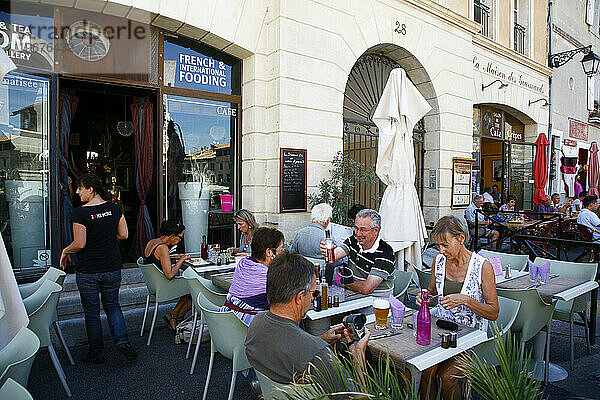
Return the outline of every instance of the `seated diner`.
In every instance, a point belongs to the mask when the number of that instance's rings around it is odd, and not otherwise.
[[[390,245],[380,238],[381,217],[377,211],[370,209],[362,209],[357,214],[355,220],[354,235],[345,240],[341,245],[334,248],[335,261],[348,256],[348,265],[353,273],[355,281],[344,286],[347,288],[365,294],[371,294],[378,297],[386,297],[393,292],[394,282],[394,269],[395,255]],[[321,242],[320,250],[322,254],[326,254],[325,242]]]
[[[587,196],[587,192],[582,190],[578,195],[578,198],[575,199],[571,205],[573,214],[574,213],[579,212],[583,209],[583,199]]]
[[[311,335],[299,327],[300,321],[310,309],[313,297],[319,295],[316,285],[316,278],[314,266],[302,256],[296,253],[282,252],[270,265],[267,275],[267,295],[270,306],[270,311],[261,312],[255,317],[249,327],[245,343],[245,351],[251,366],[272,380],[279,383],[303,382],[315,380],[331,392],[341,389],[341,382],[337,382],[339,361],[331,346],[344,337],[350,342],[349,353],[355,367],[361,376],[365,358],[365,351],[370,335],[369,331],[360,341],[354,342],[349,341],[349,332],[341,324],[331,328],[320,336]]]
[[[171,220],[166,220],[161,223],[159,231],[160,237],[150,240],[147,244],[144,251],[144,264],[153,264],[159,268],[167,279],[171,280],[177,275],[183,264],[183,262],[191,258],[188,254],[171,255],[169,249],[180,242],[183,238],[185,227],[180,221]],[[171,331],[175,332],[178,323],[182,321],[185,315],[191,308],[191,295],[181,296],[176,305],[171,312],[167,313],[163,318]],[[176,262],[172,265],[171,258],[175,258]]]
[[[593,240],[596,241],[600,240],[600,219],[597,214],[598,206],[598,197],[589,195],[583,199],[583,208],[579,214],[577,218],[577,223],[585,226],[591,230],[593,234]]]
[[[493,221],[487,219],[482,212],[477,212],[477,210],[481,211],[484,203],[484,199],[482,195],[475,195],[471,204],[465,209],[464,216],[466,221],[471,224],[474,233],[476,217],[479,231],[478,234],[481,237],[486,237],[493,242],[495,242],[497,247],[502,244],[499,240],[500,234],[499,228],[493,224]]]
[[[507,195],[507,202],[501,206],[500,205],[499,211],[500,211],[498,215],[501,219],[505,221],[509,221],[515,219],[519,216],[510,212],[515,212],[516,201],[517,203],[517,198],[514,194]]]
[[[560,212],[554,207],[554,201],[553,201],[551,196],[546,196],[544,199],[542,204],[535,204],[533,210],[534,212],[539,213],[556,213]],[[543,216],[536,216],[537,219],[543,219]]]
[[[269,310],[269,305],[267,299],[266,287],[267,283],[267,271],[272,261],[283,249],[284,236],[278,229],[267,227],[262,227],[257,229],[252,240],[251,249],[251,255],[240,260],[236,267],[225,303],[220,311],[232,311],[248,326],[258,311]]]
[[[466,229],[459,219],[450,215],[439,219],[433,229],[431,235],[439,247],[440,252],[434,260],[428,291],[431,295],[440,295],[437,310],[437,317],[449,320],[481,330],[487,331],[488,321],[493,321],[498,318],[499,308],[494,272],[491,263],[481,256],[468,250],[464,244],[466,237]],[[438,377],[441,381],[441,392],[444,399],[461,399],[461,393],[458,379],[463,376],[459,369],[456,358],[451,358],[422,372],[420,391],[425,394],[430,384],[432,393],[437,393]],[[421,293],[416,298],[417,305],[421,305]]]
[[[241,232],[240,245],[238,249],[232,248],[228,250],[237,255],[249,255],[251,252],[251,245],[254,234],[259,227],[252,213],[246,209],[240,209],[234,214],[234,219],[237,229]]]
[[[556,211],[557,212],[561,213],[565,213],[571,206],[573,202],[573,200],[568,201],[561,205],[560,202],[560,194],[558,193],[553,193],[551,197],[552,201],[552,205]]]

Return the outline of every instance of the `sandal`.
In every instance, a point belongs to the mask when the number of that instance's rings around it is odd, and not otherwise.
[[[170,313],[163,315],[163,318],[169,329],[170,330],[174,333],[176,332],[177,320],[175,317],[174,319]],[[170,321],[175,321],[175,326],[174,328]]]

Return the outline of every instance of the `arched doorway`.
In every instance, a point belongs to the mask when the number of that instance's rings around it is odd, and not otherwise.
[[[517,196],[517,209],[533,209],[533,176],[534,142],[537,137],[536,124],[531,118],[515,109],[504,105],[488,103],[473,105],[473,158],[475,162],[472,170],[475,175],[476,191],[480,193],[488,187],[497,189],[492,195],[498,205],[505,202],[508,195],[513,194]]]
[[[375,165],[377,159],[378,137],[378,129],[371,119],[377,106],[391,70],[401,66],[395,61],[386,55],[378,53],[365,53],[355,63],[349,75],[344,94],[343,115],[343,153],[352,160],[368,166]],[[414,127],[413,134],[416,168],[416,179],[415,184],[422,205],[423,199],[424,145],[424,139],[425,129],[424,122],[422,118]],[[354,204],[360,203],[370,208],[378,208],[378,199],[385,189],[383,184],[378,180],[373,184],[368,184],[364,182],[353,182],[353,200]]]

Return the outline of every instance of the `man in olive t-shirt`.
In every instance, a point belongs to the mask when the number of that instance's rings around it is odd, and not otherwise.
[[[327,390],[327,376],[339,376],[334,372],[338,369],[335,364],[339,362],[330,346],[344,336],[348,339],[349,332],[341,325],[332,328],[320,336],[314,336],[304,331],[299,327],[299,323],[309,310],[316,290],[316,280],[314,266],[301,255],[284,252],[275,258],[270,265],[267,275],[267,295],[271,310],[257,314],[250,324],[245,344],[247,357],[252,367],[277,383],[307,382],[305,374],[311,376]],[[370,333],[359,341],[350,343],[349,350],[356,369],[362,371],[365,351]],[[336,382],[334,389],[342,389],[341,382]]]

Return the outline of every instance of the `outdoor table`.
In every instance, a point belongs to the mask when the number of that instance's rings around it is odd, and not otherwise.
[[[221,273],[213,274],[211,277],[213,284],[227,291],[228,291],[232,283],[234,272],[224,272],[226,273]]]
[[[209,261],[205,261],[201,259],[191,259],[190,262],[197,273],[202,274],[210,272],[223,272],[228,271],[236,267],[238,262],[245,257],[241,256],[236,256],[235,262],[232,262],[220,265],[216,265],[215,263]]]
[[[413,313],[407,312],[404,320],[403,327],[399,334],[393,336],[370,339],[368,345],[374,355],[382,358],[389,354],[390,359],[399,369],[408,368],[411,374],[411,385],[418,390],[422,372],[427,369],[472,348],[488,339],[486,332],[459,324],[460,329],[457,333],[457,348],[442,349],[440,333],[449,331],[441,329],[436,325],[437,317],[431,315],[431,340],[430,345],[424,346],[417,343],[412,329],[408,328],[407,324],[413,322]],[[372,337],[381,333],[390,333],[395,331],[390,328],[384,329],[375,329],[374,323],[367,324]]]
[[[587,293],[597,288],[599,284],[595,281],[586,281],[559,276],[557,277],[550,277],[547,282],[536,287],[536,289],[544,301],[548,303],[557,300],[569,301],[579,296]],[[541,381],[543,378],[545,363],[543,358],[545,343],[545,334],[540,331],[534,338],[534,357],[535,379]],[[497,287],[509,289],[524,289],[533,285],[528,276],[518,276],[498,284]],[[550,362],[548,377],[549,382],[554,382],[566,379],[569,373],[563,368]]]
[[[356,292],[349,289],[345,289],[344,301],[340,303],[338,307],[329,306],[327,310],[318,311],[312,310],[314,309],[309,310],[306,316],[311,320],[316,320],[350,312],[362,309],[373,305],[373,297]]]

